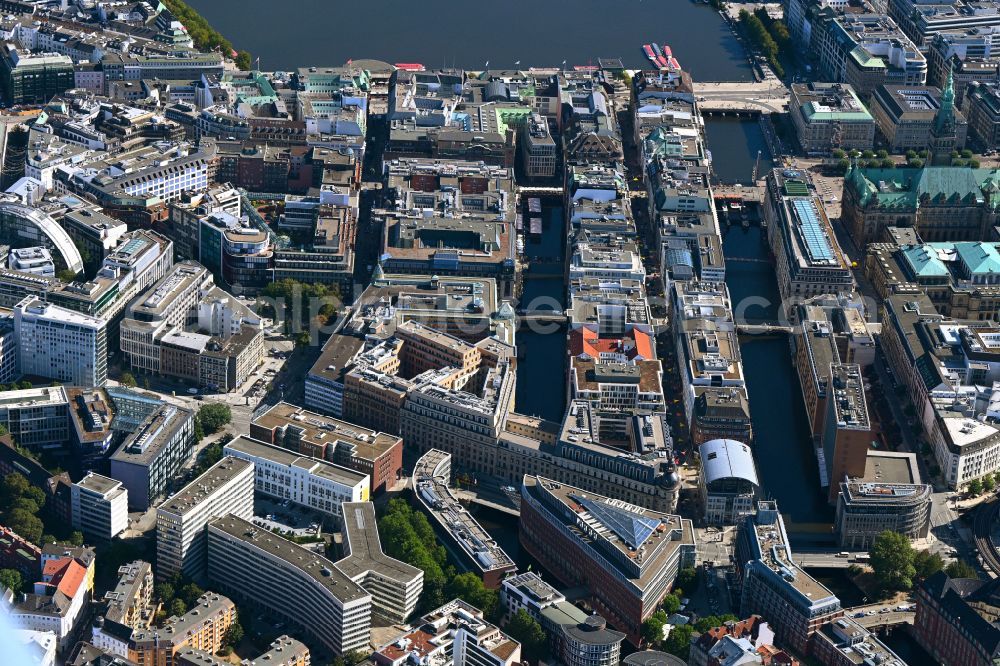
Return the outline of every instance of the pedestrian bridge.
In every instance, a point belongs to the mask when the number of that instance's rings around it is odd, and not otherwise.
[[[758,335],[776,333],[793,334],[794,328],[789,325],[782,325],[777,323],[759,324],[742,323],[736,325],[737,332],[743,334]]]

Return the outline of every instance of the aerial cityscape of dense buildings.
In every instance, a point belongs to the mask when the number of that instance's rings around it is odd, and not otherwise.
[[[372,666],[658,665],[988,666],[1000,657],[1000,235],[1000,4],[994,0],[789,0],[733,6],[714,0],[683,9],[716,26],[745,70],[741,80],[704,81],[699,52],[636,38],[635,54],[551,67],[536,63],[474,67],[355,59],[264,69],[181,1],[0,0],[0,643],[13,666],[252,666]],[[370,16],[371,53],[379,54],[379,14]]]

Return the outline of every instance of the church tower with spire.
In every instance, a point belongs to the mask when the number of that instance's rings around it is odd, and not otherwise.
[[[928,149],[931,165],[938,166],[947,166],[951,164],[951,153],[956,148],[958,141],[954,105],[955,99],[953,75],[951,67],[949,67],[947,80],[941,96],[940,105],[934,120]]]

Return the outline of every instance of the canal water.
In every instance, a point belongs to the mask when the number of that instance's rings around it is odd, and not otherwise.
[[[796,541],[829,540],[833,513],[819,485],[818,466],[811,444],[810,432],[798,379],[786,336],[742,336],[740,343],[755,436],[754,454],[764,495],[776,500]],[[758,261],[771,259],[763,231],[758,225],[747,228],[723,225],[723,250],[728,259],[748,258],[758,260],[753,262],[727,261],[726,280],[737,319],[776,319],[780,301],[773,265]],[[729,118],[710,118],[706,120],[707,143],[718,180],[723,184],[749,183],[758,150],[762,151],[760,167],[762,174],[772,166],[759,122],[753,120]]]
[[[450,0],[373,0],[369,2],[333,2],[329,0],[186,0],[238,49],[248,49],[266,71],[303,67],[339,65],[350,59],[374,58],[391,62],[418,62],[430,67],[454,66],[470,69],[502,68],[559,66],[596,65],[598,58],[620,58],[628,68],[648,65],[640,47],[649,41],[671,46],[682,67],[700,81],[753,80],[749,61],[724,19],[707,5],[686,0],[563,0],[455,3]]]
[[[565,380],[568,361],[565,328],[549,324],[542,326],[524,326],[517,333],[518,362],[515,407],[519,413],[537,416],[554,421],[562,421],[566,407],[567,394]],[[563,262],[565,253],[564,210],[557,199],[543,199],[543,233],[539,239],[526,239],[524,253],[526,257],[541,259],[551,263],[535,263],[525,275],[522,292],[518,307],[533,310],[563,310],[566,303],[566,287],[563,275]]]

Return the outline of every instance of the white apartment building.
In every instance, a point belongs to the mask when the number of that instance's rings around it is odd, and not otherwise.
[[[242,435],[224,446],[224,454],[252,462],[255,469],[255,486],[258,491],[270,496],[290,501],[317,511],[334,519],[339,526],[343,515],[342,504],[346,502],[368,502],[370,491],[370,476],[365,474],[318,459],[300,455],[292,451],[255,440]]]
[[[250,461],[228,456],[214,465],[157,508],[157,575],[163,580],[178,573],[199,581],[205,574],[207,551],[205,526],[214,518],[231,515],[247,520],[253,518],[254,466]]]
[[[109,541],[128,527],[128,492],[121,482],[92,472],[71,487],[72,524],[74,529],[81,531],[88,540]]]
[[[43,302],[36,297],[30,296],[18,303],[14,309],[15,333],[19,342],[20,360],[20,370],[22,374],[48,378],[83,387],[103,386],[107,379],[107,321]]]
[[[211,521],[208,526],[208,569],[210,584],[239,600],[248,602],[266,611],[269,617],[289,622],[309,638],[335,654],[368,647],[370,639],[372,596],[348,577],[330,560],[242,519],[231,515]]]

